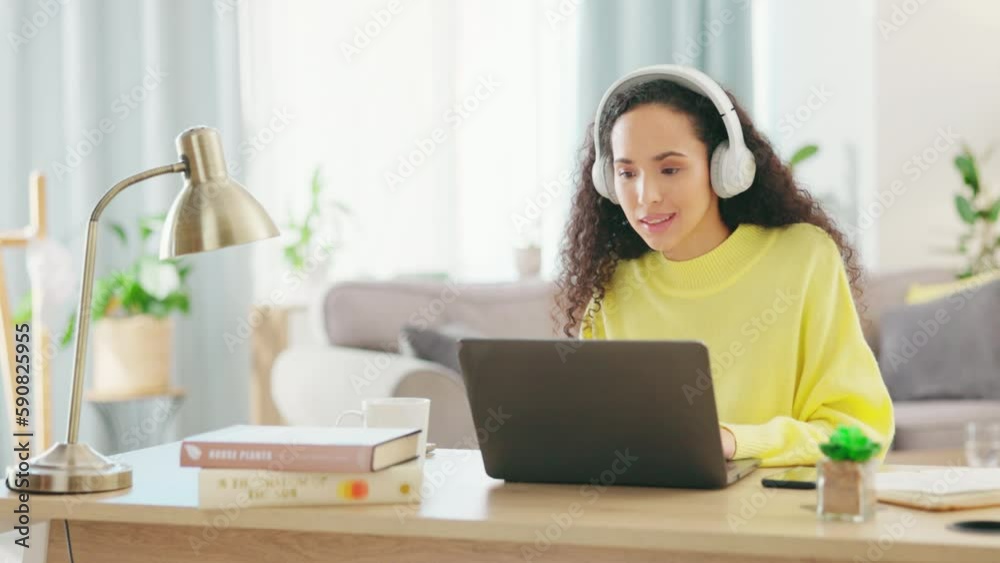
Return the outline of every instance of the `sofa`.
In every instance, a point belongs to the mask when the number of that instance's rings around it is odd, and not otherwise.
[[[460,374],[443,365],[400,354],[398,341],[401,328],[408,323],[435,327],[455,322],[487,336],[511,338],[543,338],[557,336],[553,321],[554,285],[544,280],[495,284],[462,284],[438,281],[338,282],[323,292],[310,309],[316,329],[328,345],[291,347],[278,356],[273,369],[271,383],[272,400],[286,423],[293,425],[333,425],[341,411],[360,408],[362,400],[369,397],[410,396],[430,398],[432,406],[427,439],[441,447],[462,448],[476,447],[476,434]],[[1000,418],[1000,402],[985,400],[926,400],[895,403],[896,431],[893,449],[953,449],[962,446],[965,421],[980,418]],[[879,319],[887,310],[903,304],[907,289],[914,283],[950,282],[954,277],[945,270],[920,270],[871,277],[864,284],[867,322],[863,323],[866,338],[877,357],[879,349]]]

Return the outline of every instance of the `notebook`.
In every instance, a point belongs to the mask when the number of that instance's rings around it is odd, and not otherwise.
[[[950,467],[948,468],[911,471],[888,471],[878,473],[876,477],[876,492],[879,501],[891,504],[932,511],[946,511],[1000,506],[1000,470],[991,468]]]

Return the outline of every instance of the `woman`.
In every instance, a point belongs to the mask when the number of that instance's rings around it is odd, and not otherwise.
[[[861,272],[851,247],[816,201],[796,185],[791,173],[730,94],[720,88],[716,95],[731,102],[757,170],[748,188],[734,196],[712,186],[710,156],[728,137],[719,109],[702,93],[664,78],[620,89],[610,98],[593,126],[614,182],[607,197],[598,192],[590,172],[597,158],[592,134],[584,146],[581,180],[575,193],[562,261],[560,307],[566,318],[565,334],[594,339],[697,339],[707,344],[723,451],[727,459],[761,458],[764,466],[814,464],[820,455],[818,447],[839,424],[856,425],[887,450],[894,433],[892,405],[873,354],[865,342],[855,304]],[[677,392],[701,393],[691,387]]]

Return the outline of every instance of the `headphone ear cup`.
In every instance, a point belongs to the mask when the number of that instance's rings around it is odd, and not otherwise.
[[[724,160],[726,159],[728,151],[728,141],[722,141],[713,152],[710,161],[710,181],[713,189],[719,197],[724,198],[728,197],[727,180]]]
[[[710,164],[710,176],[713,189],[720,198],[730,198],[747,190],[752,184],[756,169],[755,161],[751,152],[747,149],[736,151],[730,150],[728,141],[722,141],[713,153]]]
[[[614,189],[613,169],[602,159],[597,159],[593,166],[591,172],[592,181],[598,193],[615,204],[619,204]]]

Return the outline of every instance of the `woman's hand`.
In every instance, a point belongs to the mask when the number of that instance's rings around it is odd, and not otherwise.
[[[724,455],[726,460],[730,460],[734,458],[736,447],[736,441],[734,436],[727,428],[720,427],[720,434]]]

